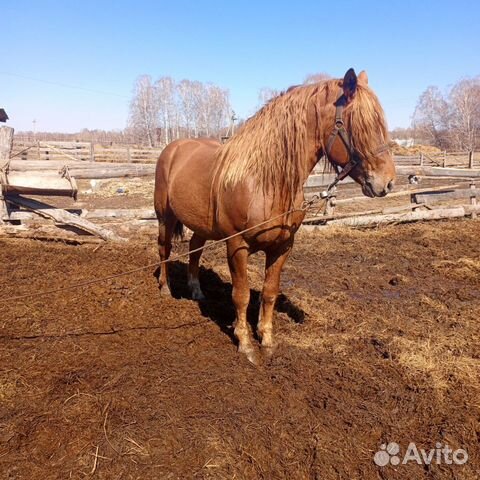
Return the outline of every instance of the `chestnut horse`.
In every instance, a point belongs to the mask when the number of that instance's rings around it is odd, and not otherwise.
[[[261,250],[266,254],[265,276],[260,314],[257,330],[263,353],[270,355],[274,348],[272,317],[279,288],[281,270],[292,248],[295,235],[306,213],[299,209],[304,202],[303,185],[316,163],[325,155],[338,172],[340,167],[362,186],[363,193],[370,197],[386,195],[392,188],[395,175],[394,161],[387,147],[387,129],[382,108],[376,96],[369,87],[366,72],[357,75],[350,68],[343,79],[327,80],[316,84],[293,87],[272,100],[246,122],[239,132],[223,145],[211,139],[198,138],[174,141],[165,148],[157,161],[154,202],[159,224],[159,254],[162,261],[169,258],[173,235],[181,235],[183,224],[193,231],[190,243],[190,251],[202,247],[208,239],[218,240],[246,230],[250,230],[227,240],[227,257],[233,286],[232,297],[236,312],[234,333],[240,350],[255,364],[260,358],[247,322],[247,308],[250,296],[247,274],[248,255]],[[188,283],[193,299],[204,300],[198,277],[201,251],[189,254]],[[159,287],[168,293],[168,262],[160,266]],[[297,211],[281,217],[284,212],[296,207]]]

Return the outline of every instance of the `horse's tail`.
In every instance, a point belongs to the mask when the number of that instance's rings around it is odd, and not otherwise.
[[[175,225],[173,233],[173,237],[174,239],[177,238],[183,239],[184,235],[184,230],[183,225],[182,223],[178,221]]]

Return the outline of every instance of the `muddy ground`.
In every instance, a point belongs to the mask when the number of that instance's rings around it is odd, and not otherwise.
[[[146,236],[124,245],[69,245],[22,240],[0,240],[0,470],[2,479],[193,479],[477,479],[480,471],[480,279],[480,221],[464,220],[384,227],[367,231],[339,230],[299,236],[282,278],[282,294],[277,305],[276,330],[280,345],[272,360],[256,368],[236,352],[231,326],[234,315],[230,299],[231,288],[223,250],[205,252],[201,280],[208,301],[200,304],[188,299],[184,262],[175,262],[172,273],[173,298],[160,297],[152,268],[92,286],[14,301],[11,297],[70,285],[156,262],[155,238]],[[467,450],[470,459],[463,465],[440,463],[377,466],[372,459],[382,444],[397,442],[403,455],[411,441],[428,451],[438,444]],[[250,276],[252,291],[250,320],[257,316],[263,257],[251,256]],[[176,251],[186,251],[186,244],[179,244]]]

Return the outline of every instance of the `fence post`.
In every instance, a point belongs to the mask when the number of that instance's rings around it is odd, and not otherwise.
[[[127,157],[127,162],[130,163],[131,163],[131,155],[130,146],[127,145],[126,149]]]
[[[443,161],[443,167],[445,168],[447,164],[447,152],[448,151],[444,150]]]
[[[4,197],[3,190],[3,183],[6,183],[6,175],[3,171],[3,167],[6,166],[10,159],[13,142],[13,137],[14,129],[3,125],[0,129],[0,224],[4,223],[3,217],[8,215],[8,211],[7,204]]]
[[[93,142],[90,142],[90,161],[94,162],[95,161],[94,144]]]
[[[423,152],[420,152],[420,166],[423,166],[424,164],[424,157]]]
[[[474,182],[471,182],[470,186],[471,192],[470,202],[472,206],[478,205],[477,204],[476,195],[476,187]],[[477,218],[477,214],[473,209],[472,211],[472,219],[476,219]]]
[[[468,155],[469,161],[469,168],[472,169],[473,167],[473,150],[471,150]]]

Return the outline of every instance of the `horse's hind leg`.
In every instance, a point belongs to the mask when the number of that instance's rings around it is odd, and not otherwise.
[[[172,241],[172,236],[177,219],[169,217],[162,220],[159,219],[159,227],[158,244],[160,260],[162,262],[168,259],[171,253]],[[162,295],[171,295],[171,294],[168,282],[168,262],[160,264],[159,287]]]
[[[199,263],[203,250],[202,250],[189,254],[188,282],[188,285],[192,295],[192,299],[201,301],[206,299],[201,289],[199,279]],[[189,243],[189,250],[191,251],[200,248],[205,244],[206,240],[195,233],[193,233]]]
[[[275,347],[273,336],[273,313],[275,304],[279,289],[281,270],[291,250],[291,243],[278,250],[270,251],[266,252],[265,279],[262,294],[262,300],[260,312],[260,316],[257,328],[257,332],[258,336],[261,340],[262,351],[267,356],[271,356]]]
[[[250,329],[247,320],[247,312],[250,296],[247,273],[248,247],[242,240],[237,237],[227,241],[227,250],[228,262],[232,280],[232,298],[236,311],[236,316],[234,334],[238,341],[238,348],[239,352],[244,353],[251,362],[255,364],[259,364],[258,350],[254,345]]]

